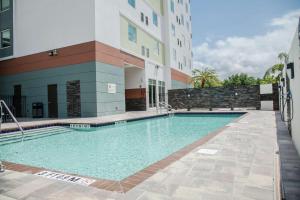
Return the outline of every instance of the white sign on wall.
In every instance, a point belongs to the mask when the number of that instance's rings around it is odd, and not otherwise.
[[[117,93],[116,92],[116,88],[117,90],[116,85],[117,84],[109,83],[108,83],[108,93],[113,94]]]

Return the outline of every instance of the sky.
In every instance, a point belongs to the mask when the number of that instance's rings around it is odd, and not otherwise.
[[[266,70],[273,65],[279,62],[277,57],[280,52],[288,52],[294,35],[295,35],[300,15],[300,0],[191,0],[192,23],[193,29],[193,41],[194,67],[202,69],[207,67],[215,69],[222,80],[232,74],[239,73],[247,73],[256,77],[262,77]]]

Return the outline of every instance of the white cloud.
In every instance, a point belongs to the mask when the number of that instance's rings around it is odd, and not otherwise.
[[[226,78],[229,75],[242,72],[250,74],[254,76],[260,77],[263,75],[267,68],[279,61],[277,57],[280,52],[286,52],[290,49],[291,42],[296,30],[300,14],[300,10],[296,10],[285,15],[279,18],[274,18],[268,25],[271,30],[263,35],[259,35],[251,37],[229,37],[223,40],[216,41],[213,43],[207,41],[194,48],[194,67],[201,67],[205,66],[212,67],[217,71],[222,78]]]

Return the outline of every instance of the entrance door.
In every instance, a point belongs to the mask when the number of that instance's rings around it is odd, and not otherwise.
[[[58,110],[57,93],[57,85],[55,84],[53,85],[48,85],[48,117],[51,118],[58,118]]]
[[[13,104],[14,110],[12,110],[13,114],[17,117],[22,117],[22,98],[21,85],[15,85],[14,87],[14,91]]]
[[[156,80],[150,79],[149,78],[149,83],[148,88],[149,86],[148,90],[149,88],[149,107],[152,108],[156,107]]]

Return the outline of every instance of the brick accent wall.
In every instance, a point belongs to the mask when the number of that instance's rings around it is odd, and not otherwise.
[[[209,88],[197,89],[187,89],[169,90],[168,94],[169,96],[169,103],[172,107],[180,109],[185,108],[222,108],[241,107],[248,107],[253,108],[260,109],[260,89],[258,85],[254,86],[228,87]]]

